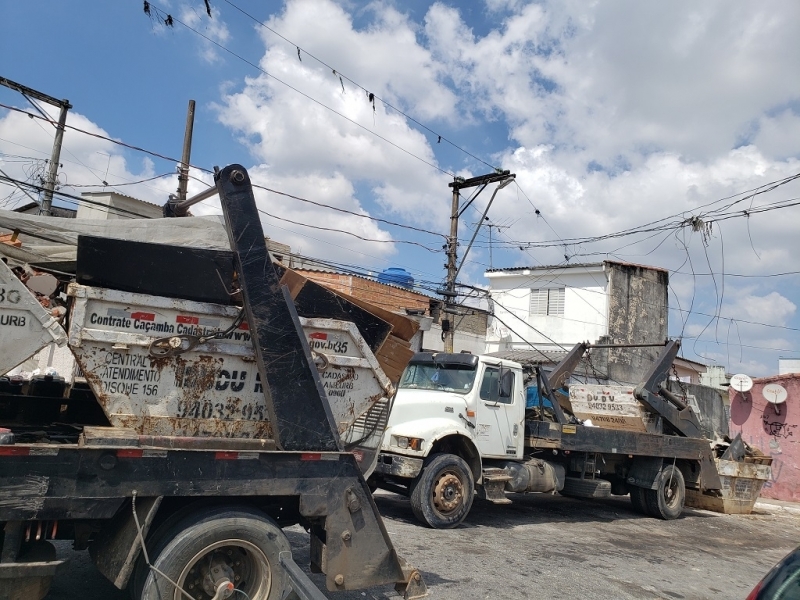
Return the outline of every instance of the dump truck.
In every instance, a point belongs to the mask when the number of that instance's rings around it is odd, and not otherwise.
[[[660,519],[676,519],[684,510],[687,488],[703,496],[719,496],[722,486],[716,461],[730,445],[729,440],[705,438],[697,410],[664,385],[680,345],[678,341],[668,341],[642,382],[635,386],[586,384],[574,383],[565,388],[569,377],[591,345],[578,343],[549,374],[537,367],[529,377],[519,363],[494,357],[461,353],[417,353],[411,360],[400,382],[375,471],[369,485],[409,496],[412,511],[420,522],[434,528],[456,527],[468,515],[475,495],[497,504],[510,504],[513,493],[546,492],[588,498],[629,495],[635,510]],[[538,389],[535,402],[527,402],[527,387]]]
[[[332,292],[272,264],[247,171],[238,164],[214,172],[230,247],[229,252],[79,235],[75,273],[16,264],[11,260],[0,262],[0,374],[44,348],[73,357],[76,376],[50,372],[0,377],[0,599],[43,599],[53,578],[64,566],[51,541],[71,540],[76,550],[87,550],[99,571],[120,589],[128,588],[135,600],[248,597],[252,600],[325,597],[295,562],[283,528],[299,524],[310,534],[310,570],[324,573],[328,591],[343,591],[393,583],[406,599],[428,595],[420,573],[396,554],[364,478],[374,469],[396,382],[403,368],[403,338],[413,334],[413,325]]]

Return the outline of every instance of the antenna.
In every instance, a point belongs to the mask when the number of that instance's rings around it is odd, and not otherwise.
[[[779,405],[785,402],[788,396],[787,390],[779,384],[775,383],[764,385],[761,392],[763,396],[768,402],[772,404],[777,415],[780,415],[780,410]]]
[[[489,228],[488,241],[490,263],[489,268],[492,269],[493,267],[492,244],[492,229],[496,228],[499,234],[503,229],[507,229],[511,225],[498,225],[491,222],[487,215],[482,222],[476,223],[472,223],[472,225],[477,226],[482,225]]]

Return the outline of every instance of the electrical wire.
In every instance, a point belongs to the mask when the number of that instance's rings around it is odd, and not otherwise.
[[[455,174],[417,155],[382,135],[307,94],[262,68],[257,64],[240,55],[173,16],[172,20],[229,54],[249,65],[263,74],[321,107],[331,112],[413,158],[442,173],[455,178]],[[150,2],[152,8],[163,13],[168,14],[163,9]]]
[[[367,96],[379,101],[384,105],[430,133],[437,138],[437,143],[445,142],[454,148],[497,172],[501,169],[477,156],[427,126],[402,110],[372,92],[340,71],[308,51],[244,10],[229,0],[223,0],[228,4],[254,22],[283,40],[298,51],[311,58],[331,71],[335,76],[339,76],[364,92]]]

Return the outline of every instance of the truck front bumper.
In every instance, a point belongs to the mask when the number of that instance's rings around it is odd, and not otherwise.
[[[381,452],[374,472],[379,474],[403,478],[412,479],[418,476],[422,469],[423,465],[423,459]]]

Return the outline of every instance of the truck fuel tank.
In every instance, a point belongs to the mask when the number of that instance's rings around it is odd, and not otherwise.
[[[565,477],[565,468],[561,465],[536,458],[532,458],[525,462],[504,461],[500,466],[506,470],[512,478],[506,482],[505,491],[518,493],[531,492],[546,492],[561,491],[564,485]]]

